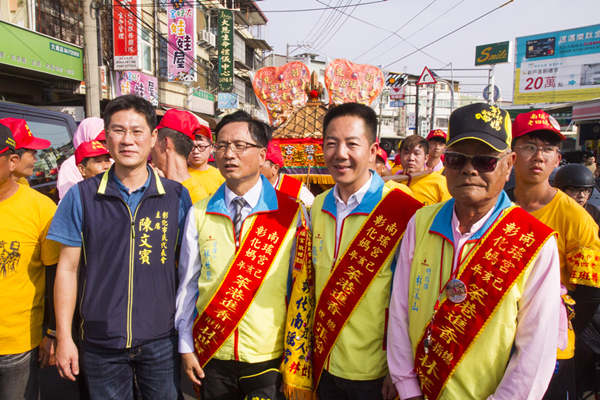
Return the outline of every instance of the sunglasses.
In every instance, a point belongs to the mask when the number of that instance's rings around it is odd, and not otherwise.
[[[472,167],[479,172],[491,172],[495,170],[499,160],[503,158],[506,154],[500,157],[494,156],[474,155],[476,156],[466,155],[461,153],[451,152],[444,152],[445,157],[444,162],[445,167],[453,169],[461,169],[467,164],[467,160],[471,160]]]

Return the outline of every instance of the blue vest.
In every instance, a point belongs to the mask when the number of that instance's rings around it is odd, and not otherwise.
[[[121,195],[115,181],[113,169],[78,183],[82,205],[82,225],[83,253],[78,284],[78,295],[81,318],[81,338],[86,345],[105,348],[120,349],[142,345],[151,341],[174,336],[175,301],[178,282],[175,254],[179,227],[179,208],[182,191],[182,184],[151,174],[150,182],[136,210],[130,210]]]

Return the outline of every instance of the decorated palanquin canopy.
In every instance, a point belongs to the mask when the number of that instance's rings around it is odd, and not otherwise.
[[[329,98],[329,106],[324,105],[321,99],[324,89],[315,71],[310,75],[308,68],[301,62],[291,62],[279,67],[266,67],[257,71],[253,79],[254,92],[268,114],[270,123],[274,128],[273,143],[279,146],[284,158],[284,172],[302,181],[324,185],[331,185],[335,184],[324,163],[322,147],[323,131],[323,119],[329,107],[349,102],[356,102],[370,106],[383,90],[385,83],[383,73],[378,68],[368,65],[358,65],[344,59],[338,59],[329,63],[325,71],[325,82]]]

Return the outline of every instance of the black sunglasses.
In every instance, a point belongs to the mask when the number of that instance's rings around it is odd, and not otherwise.
[[[461,153],[451,152],[444,152],[445,157],[444,162],[445,167],[453,169],[461,169],[467,164],[467,160],[471,160],[472,167],[479,172],[490,172],[495,170],[499,160],[503,158],[506,154],[500,157],[494,156],[474,155],[476,156],[466,155]]]

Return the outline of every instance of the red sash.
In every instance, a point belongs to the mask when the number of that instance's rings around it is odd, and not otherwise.
[[[389,192],[379,203],[368,217],[334,268],[322,292],[317,305],[313,324],[314,342],[313,372],[316,390],[325,363],[343,328],[382,267],[390,257],[392,257],[409,221],[422,204],[409,195],[396,189]]]
[[[284,174],[280,174],[278,186],[276,189],[295,198],[300,199],[300,193],[302,186],[302,182],[294,178],[288,176]]]
[[[202,367],[209,361],[237,327],[251,305],[268,273],[299,210],[300,205],[289,199],[288,195],[281,193],[277,193],[278,211],[264,213],[257,215],[250,229],[239,247],[226,275],[212,298],[205,309],[195,318],[193,332],[195,348]]]
[[[441,302],[437,314],[434,310],[432,326],[428,325],[415,351],[414,369],[420,379],[423,394],[430,400],[438,399],[459,364],[499,307],[506,295],[526,270],[546,242],[554,233],[550,228],[543,224],[519,207],[513,207],[504,212],[484,236],[458,277],[468,288],[467,297],[462,303],[453,303],[446,298]],[[429,328],[431,328],[428,350],[423,346]]]

